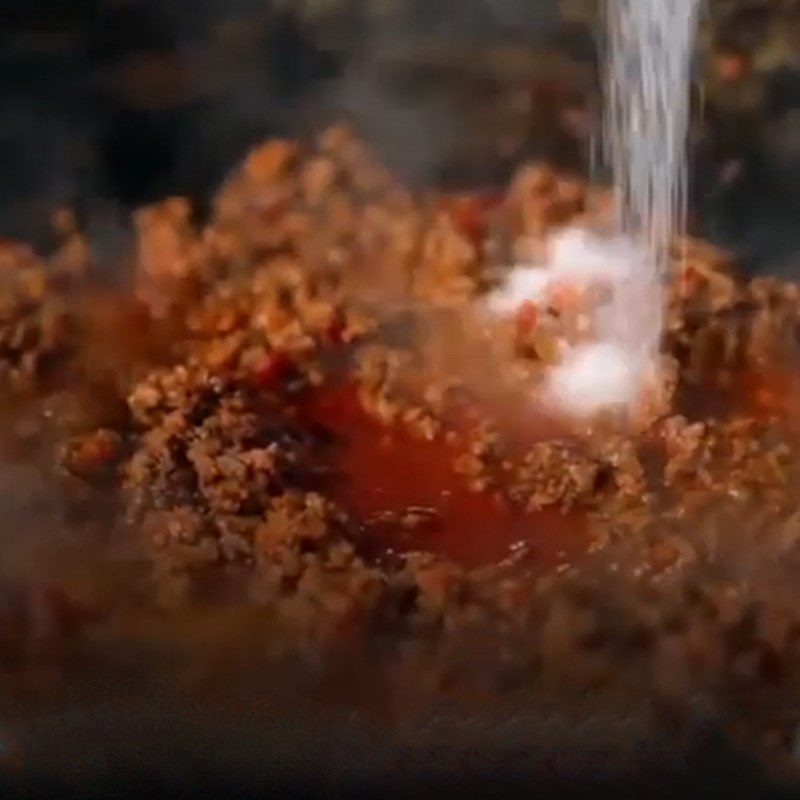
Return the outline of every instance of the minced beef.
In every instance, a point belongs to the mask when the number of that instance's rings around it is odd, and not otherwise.
[[[682,261],[668,290],[663,383],[668,411],[656,402],[632,430],[601,421],[589,431],[535,416],[534,396],[542,365],[557,358],[557,337],[578,332],[580,322],[554,308],[507,323],[488,320],[478,300],[497,277],[497,254],[530,258],[555,226],[603,218],[610,209],[607,193],[538,165],[522,166],[505,196],[414,194],[396,182],[349,130],[335,127],[310,146],[280,140],[258,147],[222,188],[207,225],[196,226],[188,203],[174,198],[138,214],[134,295],[168,335],[152,359],[139,352],[134,370],[123,355],[110,385],[124,411],[58,441],[58,458],[72,481],[113,495],[119,520],[106,533],[133,541],[149,567],[145,608],[204,608],[223,602],[279,622],[284,649],[319,659],[346,643],[354,658],[370,653],[387,696],[416,684],[435,695],[466,685],[501,695],[508,686],[530,698],[633,697],[656,712],[683,707],[698,693],[710,693],[723,713],[751,714],[756,727],[774,732],[777,723],[767,712],[795,690],[800,672],[800,602],[791,571],[800,558],[796,434],[790,421],[798,398],[773,390],[766,405],[749,388],[786,371],[796,348],[800,291],[790,282],[739,278],[720,254],[696,242],[678,243]],[[0,373],[10,377],[9,398],[58,361],[64,391],[80,398],[94,385],[82,358],[90,344],[77,335],[93,303],[67,303],[80,290],[85,252],[69,218],[59,219],[66,244],[49,263],[16,244],[0,246]],[[442,509],[410,503],[361,517],[344,499],[342,465],[351,420],[342,410],[308,413],[310,402],[344,386],[358,407],[362,446],[391,448],[442,447],[453,478],[439,496],[492,496],[487,522],[473,521],[483,537],[499,536],[492,524],[520,524],[521,547],[476,566],[450,557],[436,545],[460,531],[442,531]],[[13,649],[25,652],[25,615],[0,608],[0,620],[15,616],[0,634],[0,664],[11,663]],[[560,541],[557,520],[576,518],[580,545]],[[426,474],[394,477],[375,471],[374,488],[380,497],[381,480],[425,483]],[[448,334],[448,313],[484,348]],[[453,361],[426,358],[432,353],[458,353]]]

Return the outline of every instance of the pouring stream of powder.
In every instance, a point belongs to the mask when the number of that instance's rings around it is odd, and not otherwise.
[[[628,279],[618,283],[615,291],[614,328],[608,333],[631,354],[643,350],[642,356],[652,358],[657,352],[662,328],[662,284],[671,263],[670,249],[675,236],[685,226],[687,170],[686,145],[689,124],[691,64],[700,0],[608,0],[608,43],[605,151],[614,179],[617,223],[620,233],[634,241],[646,257]]]
[[[663,284],[670,267],[672,242],[686,222],[686,144],[689,122],[691,64],[700,0],[607,0],[608,45],[604,147],[613,175],[616,207],[615,230],[608,236],[575,229],[562,230],[551,238],[547,263],[538,267],[517,267],[504,287],[490,299],[489,307],[496,313],[508,313],[524,302],[543,301],[551,282],[575,280],[584,284],[599,282],[611,286],[611,301],[597,313],[598,342],[569,350],[561,364],[555,368],[548,386],[548,399],[567,411],[582,415],[608,405],[636,405],[657,361],[663,324]]]

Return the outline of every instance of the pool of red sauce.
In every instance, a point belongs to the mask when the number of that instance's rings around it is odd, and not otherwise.
[[[497,491],[472,492],[465,477],[454,471],[453,460],[463,449],[463,441],[448,442],[443,436],[430,440],[418,439],[398,425],[388,426],[375,419],[363,408],[352,385],[337,385],[318,390],[302,403],[301,416],[325,428],[334,437],[329,454],[335,477],[328,492],[347,511],[357,516],[367,529],[370,553],[377,557],[388,553],[429,552],[444,556],[468,568],[510,562],[543,569],[565,563],[588,547],[588,531],[583,516],[550,509],[529,514],[515,507]],[[395,521],[375,519],[386,512],[398,514],[412,508],[427,509],[434,513],[416,528],[405,529]]]
[[[565,514],[555,508],[529,513],[514,506],[498,492],[477,492],[470,490],[467,479],[456,472],[452,461],[465,448],[463,433],[488,410],[492,419],[499,420],[513,458],[520,457],[533,442],[559,434],[552,420],[530,413],[530,408],[474,405],[457,408],[451,428],[457,434],[454,443],[440,437],[428,441],[413,436],[399,425],[387,426],[370,415],[361,405],[354,386],[340,384],[319,389],[301,403],[300,416],[321,426],[334,436],[329,459],[335,476],[328,492],[341,506],[361,520],[367,532],[371,554],[377,557],[392,552],[431,552],[451,559],[469,568],[511,562],[542,570],[572,561],[588,549],[590,538],[586,517],[578,513]],[[800,433],[800,375],[777,370],[742,374],[718,398],[714,392],[697,405],[690,417],[748,414],[760,419],[778,417],[792,434]],[[505,193],[489,189],[481,192],[442,195],[437,202],[464,234],[478,243],[485,235],[493,213],[503,204]],[[376,517],[387,512],[399,514],[414,507],[435,512],[429,522],[408,530],[394,522],[378,521]]]
[[[465,433],[484,415],[482,406],[466,404],[454,409],[447,426],[455,435],[451,442],[441,435],[429,441],[414,436],[400,424],[386,425],[364,410],[353,384],[330,384],[304,398],[299,409],[301,418],[325,429],[333,438],[327,455],[333,476],[326,490],[335,501],[361,521],[367,534],[367,552],[377,559],[390,553],[431,552],[471,568],[510,562],[536,570],[545,570],[576,560],[589,546],[590,538],[586,516],[576,512],[566,514],[555,508],[529,513],[513,505],[500,491],[471,491],[467,479],[454,470],[454,459],[465,450]],[[792,436],[800,431],[800,375],[779,371],[742,374],[734,381],[732,405],[721,416],[744,413],[761,419],[779,418]],[[557,434],[552,422],[538,415],[510,413],[508,408],[491,408],[493,418],[518,421],[504,431],[511,440],[510,452],[516,457],[537,440]],[[423,523],[407,529],[386,514],[400,515],[412,509],[422,509]]]

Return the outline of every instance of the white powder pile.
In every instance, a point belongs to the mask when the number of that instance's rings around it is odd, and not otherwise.
[[[620,347],[610,343],[593,343],[580,346],[570,351],[562,363],[551,370],[546,384],[545,401],[576,417],[587,417],[600,410],[617,407],[628,407],[635,403],[641,394],[644,371],[637,362],[632,362],[628,353]]]
[[[511,314],[525,302],[540,303],[546,301],[550,288],[566,284],[581,286],[600,284],[615,286],[632,279],[641,268],[647,254],[640,248],[636,248],[630,240],[622,236],[606,237],[583,228],[572,227],[563,229],[554,235],[548,244],[547,262],[540,266],[521,266],[512,270],[501,288],[488,297],[488,307],[496,314]]]
[[[545,400],[573,416],[589,416],[605,408],[634,405],[639,399],[646,379],[650,372],[646,347],[632,348],[628,345],[626,320],[618,314],[613,295],[610,304],[596,309],[596,321],[602,337],[598,342],[581,345],[567,352],[561,364],[551,370],[545,389]],[[641,270],[646,254],[629,240],[622,236],[606,237],[583,228],[567,228],[557,233],[549,243],[547,263],[534,267],[518,267],[511,271],[504,285],[488,297],[488,306],[494,314],[504,315],[513,313],[525,303],[546,304],[551,288],[565,284],[585,287],[603,285],[616,292]]]
[[[584,287],[599,283],[612,290],[609,304],[594,310],[597,342],[567,352],[547,380],[547,398],[569,413],[587,415],[609,406],[634,406],[640,402],[658,356],[663,323],[663,285],[671,263],[673,237],[686,226],[686,143],[689,123],[691,64],[701,0],[607,0],[607,46],[605,152],[613,174],[616,211],[615,235],[605,238],[584,229],[570,228],[557,233],[550,242],[546,264],[516,267],[502,288],[489,298],[489,310],[502,315],[512,313],[523,303],[543,304],[554,284]]]

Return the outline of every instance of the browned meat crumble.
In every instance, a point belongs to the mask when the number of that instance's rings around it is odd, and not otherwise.
[[[131,293],[119,301],[128,322],[108,328],[85,274],[89,253],[68,216],[57,219],[65,243],[49,261],[14,243],[0,246],[0,366],[12,421],[20,393],[57,424],[33,427],[60,462],[49,478],[85,511],[101,495],[115,503],[102,546],[130,541],[148,565],[147,595],[136,602],[159,613],[232,604],[279,626],[281,641],[269,634],[275,652],[371,654],[389,697],[397,684],[437,695],[465,686],[536,698],[627,694],[657,709],[679,707],[703,693],[774,749],[800,717],[786,710],[800,674],[800,597],[793,571],[800,555],[795,359],[800,289],[777,279],[744,280],[711,247],[692,241],[676,244],[676,271],[669,291],[663,379],[667,403],[630,430],[600,421],[589,431],[539,417],[528,399],[543,366],[557,357],[556,341],[581,329],[569,297],[545,310],[524,309],[514,321],[489,321],[478,300],[498,279],[498,265],[537,251],[548,232],[566,223],[601,221],[609,206],[604,192],[536,164],[521,167],[507,192],[417,196],[397,183],[348,130],[336,127],[310,146],[278,140],[256,149],[222,189],[207,225],[198,226],[186,201],[173,198],[136,215],[137,264]],[[86,578],[79,584],[97,613],[80,615],[67,578],[62,593],[47,601],[50,636],[67,638],[115,626],[132,608]],[[1,603],[0,664],[24,664],[42,633],[27,613]],[[438,480],[456,508],[430,502]],[[519,534],[504,553],[500,543],[511,525]],[[386,483],[389,502],[371,497]]]

